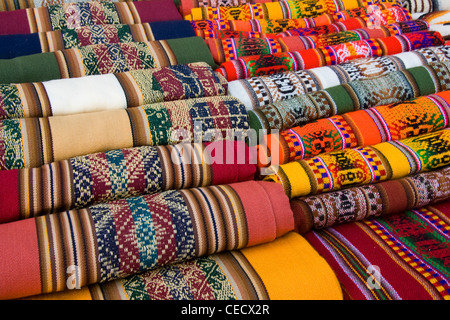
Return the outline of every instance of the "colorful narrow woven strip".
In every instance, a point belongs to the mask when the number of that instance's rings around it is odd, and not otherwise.
[[[263,115],[260,119],[260,113],[256,113],[251,109],[257,109],[302,95],[311,93],[347,83],[351,81],[360,81],[383,76],[391,72],[401,71],[410,68],[442,62],[450,61],[450,47],[445,46],[418,49],[414,51],[381,57],[360,59],[333,66],[328,66],[307,70],[291,71],[232,81],[228,83],[228,91],[230,95],[238,98],[255,118],[262,122],[259,126],[269,129],[265,122],[267,121]]]
[[[301,127],[316,120],[345,114],[353,111],[397,103],[436,93],[450,89],[450,61],[427,65],[391,72],[383,76],[370,79],[353,81],[343,84],[296,97],[248,111],[251,128],[257,131],[263,129],[270,134],[272,130],[284,132],[289,136],[307,129]],[[373,111],[364,111],[364,113],[377,112]],[[315,128],[319,131],[320,124]],[[286,136],[286,141],[292,139]],[[286,144],[280,141],[281,146]],[[360,111],[352,114],[360,114]]]
[[[205,40],[212,54],[214,61],[218,64],[248,56],[275,54],[285,52],[298,52],[313,48],[320,48],[337,45],[349,42],[354,42],[364,40],[370,42],[379,41],[385,38],[411,33],[409,29],[406,28],[404,34],[401,29],[388,26],[389,27],[377,27],[338,32],[329,34],[302,36],[292,36],[276,38],[260,38],[256,37],[248,38],[233,38],[219,39],[211,38]],[[416,32],[422,31],[426,31],[429,26],[425,23],[416,23],[417,28]]]
[[[192,8],[190,13],[183,18],[189,20],[219,19],[234,20],[264,19],[305,18],[313,18],[325,14],[334,14],[339,11],[356,9],[373,5],[381,7],[396,5],[401,6],[400,0],[378,0],[374,1],[358,0],[319,0],[315,1],[295,0],[283,0],[281,1],[258,3],[253,4],[248,3],[230,7],[228,6],[217,6],[219,7],[204,6]]]
[[[0,201],[2,208],[0,215],[0,223],[23,219],[66,210],[84,207],[103,202],[140,195],[157,193],[162,191],[183,189],[239,182],[254,179],[256,168],[255,160],[247,145],[241,141],[218,141],[204,144],[179,144],[171,146],[148,146],[114,150],[72,158],[34,168],[4,170],[0,171]]]
[[[272,167],[274,173],[266,176],[265,180],[280,183],[290,198],[309,195],[313,195],[349,187],[377,183],[383,181],[402,178],[418,173],[435,170],[450,164],[450,133],[449,129],[442,130],[396,141],[383,142],[376,145],[353,148],[321,154],[309,159],[295,161]]]
[[[290,201],[294,215],[295,231],[303,235],[313,230],[321,230],[341,224],[397,214],[407,210],[420,209],[425,206],[438,203],[449,199],[450,193],[450,168],[446,167],[442,169],[413,175],[402,179],[386,181],[359,187],[354,187],[318,195],[295,198]]]
[[[65,49],[78,48],[89,45],[155,41],[188,37],[194,37],[196,35],[189,22],[184,20],[176,20],[128,25],[117,24],[105,25],[92,25],[84,26],[74,29],[63,29],[52,31],[27,34],[0,35],[0,59],[11,59],[16,57],[45,52],[52,52]]]
[[[279,185],[262,181],[247,181],[233,184],[167,191],[155,194],[116,200],[84,208],[12,222],[0,225],[0,271],[0,298],[5,299],[61,291],[67,289],[66,277],[68,268],[76,268],[80,287],[113,280],[143,272],[174,263],[225,251],[245,248],[272,241],[293,230],[293,216],[288,199]],[[23,273],[22,267],[29,271]]]
[[[297,30],[307,28],[322,28],[333,24],[338,25],[341,30],[334,30],[337,31],[350,30],[358,28],[367,27],[380,26],[392,23],[413,20],[409,12],[400,7],[394,6],[382,10],[378,10],[369,13],[366,8],[360,8],[353,10],[341,11],[333,15],[326,14],[315,18],[260,19],[236,20],[212,19],[192,20],[190,22],[195,32],[204,31],[202,32],[211,33],[216,30],[248,31],[259,32],[266,34],[278,34],[290,30]]]
[[[444,91],[433,95],[421,96],[413,100],[389,105],[382,105],[369,109],[350,112],[340,115],[323,118],[305,125],[282,131],[278,134],[272,134],[265,137],[265,143],[262,147],[268,146],[266,153],[270,155],[270,162],[263,158],[257,161],[261,164],[265,163],[269,165],[282,164],[297,160],[308,159],[326,152],[372,145],[388,141],[397,140],[443,129],[448,127],[450,112],[450,91]],[[445,89],[449,90],[450,86]]]
[[[304,238],[294,232],[290,232],[284,236],[268,243],[253,247],[210,255],[205,257],[163,267],[115,281],[83,287],[77,290],[67,290],[61,293],[56,293],[31,297],[28,299],[87,300],[268,300],[309,300],[314,299],[341,300],[343,295],[336,277],[326,262],[312,247]]]
[[[224,96],[227,92],[227,83],[225,79],[214,71],[209,65],[203,62],[188,64],[181,64],[165,67],[111,74],[97,75],[74,78],[60,79],[42,82],[7,84],[0,85],[0,119],[43,117],[130,108],[155,103],[213,96]]]
[[[74,29],[79,27],[88,25],[123,24],[136,24],[150,22],[177,20],[183,20],[173,1],[157,0],[150,1],[139,1],[109,2],[103,1],[81,2],[76,2],[50,5],[45,7],[21,9],[12,11],[0,12],[0,35],[25,34],[50,31],[62,29]]]
[[[422,31],[379,39],[373,39],[349,42],[337,45],[292,52],[285,52],[272,54],[249,56],[225,62],[216,71],[222,74],[229,81],[274,73],[303,70],[324,66],[336,65],[348,61],[362,58],[383,56],[406,52],[421,48],[443,45],[445,41],[439,33],[428,31]]]
[[[211,67],[216,68],[211,54],[203,39],[199,37],[189,37],[183,38],[144,42],[137,42],[91,45],[82,47],[24,56],[11,59],[0,59],[0,83],[5,84],[31,82],[39,82],[57,79],[81,77],[91,75],[125,72],[135,70],[141,70],[202,61],[208,63]]]
[[[344,224],[308,233],[305,237],[334,270],[343,288],[344,298],[358,300],[450,300],[450,273],[448,262],[450,247],[450,203],[449,201],[376,219],[369,219],[358,222]]]
[[[204,98],[181,100],[152,104],[121,110],[116,110],[61,116],[34,118],[6,119],[0,122],[0,170],[36,167],[53,162],[67,159],[78,156],[115,149],[120,149],[140,146],[176,144],[182,142],[205,142],[220,139],[227,139],[232,138],[243,139],[249,128],[248,117],[244,106],[235,98],[228,96],[215,96]]]

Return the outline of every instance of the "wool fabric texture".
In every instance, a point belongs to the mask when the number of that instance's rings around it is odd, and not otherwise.
[[[31,82],[39,82],[57,79],[81,77],[91,75],[125,72],[135,70],[149,69],[180,64],[185,64],[195,62],[206,62],[215,69],[216,65],[203,39],[199,37],[189,37],[183,38],[144,42],[135,42],[93,45],[44,53],[40,53],[11,59],[0,59],[0,83],[5,84]]]
[[[61,211],[81,208],[95,204],[123,198],[165,191],[232,183],[253,180],[256,172],[256,163],[248,146],[242,141],[218,141],[210,143],[181,144],[160,146],[147,146],[114,150],[72,158],[34,168],[4,170],[0,171],[0,201],[2,205],[0,216],[0,223],[9,222]]]
[[[215,62],[219,64],[242,57],[260,55],[266,55],[285,52],[295,52],[314,48],[318,48],[336,45],[354,41],[374,39],[380,39],[410,33],[410,29],[404,28],[406,32],[402,32],[402,29],[387,27],[374,27],[372,28],[361,29],[346,31],[342,31],[328,34],[303,36],[290,36],[278,38],[259,38],[255,37],[247,38],[205,39],[207,44]],[[418,31],[428,30],[428,25],[425,23],[421,23]]]
[[[217,19],[236,20],[262,19],[299,18],[317,17],[323,14],[333,14],[340,11],[347,10],[356,9],[360,7],[367,7],[371,5],[398,5],[401,3],[397,0],[355,0],[333,1],[321,0],[315,1],[293,0],[283,0],[281,1],[269,2],[250,4],[248,3],[232,7],[222,6],[217,7],[203,6],[196,8],[192,8],[190,14],[184,16],[184,19],[189,20]]]
[[[74,29],[83,26],[97,24],[101,25],[110,24],[137,24],[147,22],[151,22],[177,20],[183,20],[173,1],[159,0],[153,0],[151,1],[142,1],[106,2],[102,1],[82,2],[76,2],[50,5],[46,7],[22,9],[13,11],[0,12],[0,35],[25,34],[63,29]]]
[[[448,1],[444,0],[434,0],[430,1],[426,0],[402,0],[402,6],[406,8],[409,12],[414,13],[428,13],[437,11],[450,10],[450,4]]]
[[[53,31],[41,32],[29,34],[24,34],[4,35],[0,36],[0,59],[10,59],[21,56],[46,52],[52,52],[66,49],[77,48],[89,45],[137,42],[142,42],[190,37],[194,37],[196,35],[189,22],[184,20],[175,20],[173,21],[166,21],[128,25],[117,24],[105,25],[88,25],[73,29],[61,29]]]
[[[440,32],[443,37],[447,40],[449,40],[450,38],[450,5],[448,10],[442,11],[432,12],[421,16],[422,19],[430,25],[429,29],[435,31]]]
[[[279,185],[262,181],[247,181],[233,184],[167,191],[155,194],[116,200],[84,208],[12,222],[0,225],[1,249],[0,295],[2,299],[61,291],[67,288],[65,280],[66,268],[76,266],[79,273],[79,287],[109,281],[160,267],[166,265],[216,253],[249,247],[275,240],[293,229],[293,218],[288,199]],[[27,274],[18,274],[21,268],[29,268]],[[19,236],[23,241],[12,242]],[[28,283],[25,289],[21,285],[24,281]],[[34,226],[34,233],[29,229]]]
[[[188,64],[181,64],[165,67],[110,74],[96,75],[74,78],[59,79],[42,82],[32,82],[0,85],[0,119],[43,117],[130,108],[154,103],[214,96],[224,96],[227,92],[227,82],[222,76],[214,72],[210,66],[203,62]]]
[[[439,33],[430,31],[424,31],[410,33],[378,39],[372,39],[348,42],[337,45],[291,52],[285,52],[263,55],[248,56],[225,62],[221,64],[217,71],[221,73],[229,81],[274,73],[289,71],[294,71],[339,64],[348,61],[363,58],[391,55],[403,52],[407,52],[421,48],[443,45],[445,41]]]
[[[347,83],[351,81],[364,80],[383,76],[390,72],[401,71],[410,68],[422,66],[426,64],[432,64],[441,62],[450,61],[450,47],[446,46],[440,46],[436,47],[429,47],[398,54],[380,57],[359,59],[336,65],[315,68],[307,70],[294,71],[290,71],[231,81],[228,84],[228,90],[229,94],[238,98],[246,107],[249,111],[249,115],[253,114],[259,118],[260,114],[252,112],[252,109],[258,109],[265,106],[294,98],[301,95],[311,93]],[[261,124],[267,120],[260,118]]]
[[[402,178],[418,173],[431,171],[447,166],[450,162],[449,152],[450,132],[447,128],[435,132],[423,134],[410,138],[392,141],[384,142],[370,146],[359,147],[324,153],[309,159],[295,161],[275,166],[272,169],[274,173],[266,176],[265,180],[280,183],[290,198],[309,195],[313,195],[355,186],[377,183],[383,181]]]
[[[341,190],[322,194],[291,199],[291,208],[294,214],[295,226],[295,231],[303,235],[313,230],[321,230],[341,224],[398,214],[408,210],[419,209],[425,206],[435,204],[449,199],[450,191],[449,166],[442,169],[414,175],[400,179],[381,182],[377,184],[349,188]]]
[[[215,96],[203,98],[181,100],[150,104],[124,110],[113,110],[70,115],[35,118],[5,119],[0,122],[0,170],[16,169],[34,167],[78,156],[115,149],[120,149],[140,146],[176,144],[182,142],[196,142],[218,140],[233,138],[243,139],[249,127],[247,114],[244,106],[235,98],[228,96]]]
[[[449,90],[450,70],[450,61],[406,69],[401,71],[393,71],[383,76],[370,79],[353,81],[340,85],[317,91],[272,104],[253,110],[248,110],[251,128],[257,131],[263,129],[269,133],[274,129],[291,136],[300,130],[308,130],[299,128],[318,119],[327,118],[338,115],[344,115],[349,112],[357,110],[364,110],[379,106],[398,103],[442,91]],[[377,111],[366,110],[368,113]]]
[[[310,158],[326,152],[377,144],[383,142],[401,139],[439,130],[447,127],[450,114],[450,91],[445,91],[427,96],[421,96],[413,100],[387,105],[383,105],[364,110],[360,110],[339,115],[320,119],[302,126],[296,127],[285,131],[281,131],[279,135],[270,135],[266,137],[267,152],[270,156],[270,161],[261,158],[258,163],[282,164],[297,160]],[[279,158],[275,155],[279,153]]]
[[[66,290],[65,292],[29,297],[34,300],[50,299],[91,300],[309,300],[313,299],[342,300],[343,295],[336,277],[326,262],[303,237],[293,232],[291,232],[273,241],[258,246],[215,254],[204,257],[162,267],[122,279],[84,287],[77,290]],[[177,285],[172,284],[177,280]]]
[[[450,288],[449,273],[447,264],[449,248],[448,237],[449,229],[450,205],[449,201],[398,214],[330,227],[322,230],[308,233],[305,237],[317,251],[320,255],[324,257],[336,274],[343,289],[345,299],[368,300],[448,300],[450,296]]]

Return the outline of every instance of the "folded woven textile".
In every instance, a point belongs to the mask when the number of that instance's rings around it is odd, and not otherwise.
[[[330,227],[323,230],[310,232],[305,237],[334,270],[342,287],[345,299],[364,300],[378,300],[382,299],[391,300],[437,300],[450,299],[450,272],[448,264],[449,253],[450,207],[449,201],[414,210],[410,210],[400,214]]]
[[[336,1],[320,0],[307,1],[303,0],[283,0],[279,1],[250,4],[249,3],[231,7],[223,6],[216,7],[204,6],[191,9],[190,14],[184,16],[184,19],[189,20],[219,19],[232,20],[267,19],[281,19],[290,18],[294,19],[301,18],[316,17],[323,14],[333,14],[339,11],[355,9],[362,7],[367,7],[371,5],[400,5],[400,0],[340,0]]]
[[[386,216],[401,213],[407,210],[419,209],[425,206],[448,200],[450,195],[450,168],[446,167],[439,170],[416,174],[402,179],[384,181],[377,184],[370,184],[365,186],[349,188],[337,191],[310,196],[295,198],[290,201],[291,207],[294,214],[295,231],[303,235],[313,230],[319,230],[345,223]]]
[[[400,71],[406,69],[441,62],[450,61],[450,47],[446,46],[439,46],[420,49],[393,55],[380,57],[360,59],[351,61],[333,66],[320,67],[307,70],[291,71],[232,81],[228,83],[228,90],[229,94],[236,97],[244,104],[251,114],[251,110],[296,97],[305,94],[314,92],[350,82],[350,81],[365,80],[383,76],[390,72]]]
[[[67,28],[72,29],[83,26],[97,24],[131,24],[151,22],[177,20],[181,20],[182,18],[173,1],[161,0],[154,0],[150,1],[142,1],[106,2],[102,1],[82,2],[76,2],[60,4],[56,4],[45,7],[24,9],[12,11],[0,12],[0,34],[4,35],[21,34],[25,34],[50,31]]]
[[[72,158],[33,168],[5,170],[0,171],[0,201],[2,208],[0,215],[0,223],[9,222],[61,211],[81,208],[103,202],[140,195],[157,193],[157,192],[232,183],[253,180],[256,172],[256,165],[250,149],[243,141],[222,141],[210,143],[180,144],[170,146],[148,146],[114,150]]]
[[[23,296],[66,290],[66,268],[76,267],[79,274],[79,287],[121,278],[162,266],[224,251],[244,248],[272,241],[293,229],[293,218],[288,199],[279,185],[262,181],[248,181],[233,184],[167,191],[155,194],[116,200],[78,210],[73,210],[7,223],[0,225],[0,252],[2,256],[0,264],[0,298],[15,298]]]
[[[442,130],[396,141],[384,142],[370,146],[351,148],[322,154],[309,159],[295,161],[273,167],[273,174],[267,175],[264,179],[268,181],[274,181],[282,185],[287,195],[291,198],[318,194],[350,187],[364,185],[406,177],[417,173],[435,170],[450,164],[450,133],[449,129]]]
[[[396,28],[392,26],[371,27],[363,29],[352,30],[326,34],[303,36],[290,36],[275,38],[266,38],[268,37],[258,38],[254,37],[250,38],[228,38],[224,39],[210,38],[205,40],[216,64],[221,64],[227,61],[234,60],[242,57],[260,55],[265,55],[286,52],[295,52],[315,48],[319,48],[357,41],[363,40],[367,40],[371,41],[413,32],[423,31],[428,29],[428,25],[424,22],[415,22],[415,26],[418,30],[413,31],[408,28]]]
[[[448,127],[448,121],[450,114],[450,91],[444,91],[436,94],[421,96],[413,100],[387,105],[381,105],[369,109],[350,112],[322,119],[275,134],[266,136],[263,148],[267,148],[266,154],[270,154],[270,160],[263,156],[258,160],[259,165],[267,165],[284,164],[292,161],[311,158],[325,152],[372,145],[388,141],[397,140],[439,130]],[[449,83],[446,90],[450,89]]]
[[[176,20],[172,21],[167,21],[128,25],[119,25],[115,24],[107,25],[92,25],[84,26],[74,29],[63,29],[52,31],[27,34],[0,35],[0,59],[9,59],[21,56],[45,52],[49,52],[97,44],[125,43],[132,42],[141,42],[172,39],[197,36],[196,35],[189,22],[184,20]]]
[[[88,154],[110,150],[150,145],[161,145],[174,144],[182,142],[204,142],[222,139],[244,139],[249,127],[247,114],[244,106],[235,98],[228,96],[216,96],[203,98],[180,100],[146,105],[124,110],[114,110],[71,115],[36,118],[4,119],[0,123],[0,170],[36,167],[53,162]]]
[[[7,84],[13,83],[38,82],[64,78],[71,78],[102,74],[125,72],[135,70],[149,69],[180,64],[185,64],[195,62],[207,62],[211,67],[216,67],[211,54],[203,39],[199,37],[184,38],[154,41],[91,45],[82,47],[24,56],[11,59],[0,59],[0,83]]]
[[[450,40],[450,7],[449,5],[449,9],[445,11],[438,11],[426,14],[422,16],[421,15],[422,19],[428,23],[430,27],[430,30],[436,31],[440,32],[443,37],[448,40]]]
[[[450,89],[450,61],[406,69],[402,71],[394,71],[382,76],[370,79],[353,81],[340,85],[317,91],[265,106],[255,110],[248,111],[251,128],[257,131],[262,129],[269,134],[274,130],[277,136],[281,130],[281,136],[276,138],[279,142],[279,150],[289,147],[280,154],[282,160],[290,159],[289,153],[299,151],[303,147],[296,145],[302,140],[301,135],[306,133],[309,129],[302,127],[309,124],[320,132],[318,123],[325,124],[328,120],[322,118],[328,118],[333,116],[346,114],[352,111],[366,109],[391,104],[401,103],[408,100]],[[374,112],[378,114],[377,109],[361,112],[351,113],[355,116]],[[371,126],[372,121],[363,117],[368,121],[367,125]],[[356,139],[360,142],[366,139],[360,137]],[[332,119],[342,119],[342,116],[337,116]],[[371,129],[379,130],[372,126]],[[276,143],[273,148],[278,148]],[[297,140],[297,134],[301,134]],[[447,94],[444,99],[448,98]]]
[[[341,300],[343,295],[336,277],[326,262],[308,243],[303,237],[293,232],[291,232],[271,242],[254,247],[220,253],[184,262],[163,267],[123,279],[62,292],[31,297],[28,299],[87,300],[270,300]]]
[[[360,38],[365,39],[383,37],[400,34],[421,31],[430,29],[426,21],[418,19],[419,20],[413,20],[397,21],[376,26],[363,26],[354,28],[351,25],[349,29],[345,23],[336,23],[317,27],[309,28],[293,29],[283,32],[277,34],[276,37],[309,36],[330,36],[333,34],[338,34],[341,32],[354,32],[361,33]]]
[[[151,69],[130,71],[128,72],[52,80],[43,82],[32,82],[0,85],[0,119],[38,117],[43,117],[119,109],[123,109],[161,102],[213,96],[224,96],[227,92],[227,82],[222,76],[214,72],[210,66],[203,62],[188,64],[180,64],[172,66]]]
[[[434,0],[430,1],[426,0],[401,0],[402,4],[402,6],[406,8],[409,12],[414,13],[428,13],[436,11],[449,10],[450,10],[450,3],[446,0]]]
[[[0,0],[0,11],[12,11],[21,9],[34,8],[44,7],[55,4],[70,3],[74,1],[68,0]],[[110,2],[121,2],[126,0],[107,0]],[[91,2],[88,0],[78,0],[75,2]],[[100,1],[98,0],[91,0],[94,1]]]
[[[444,45],[445,41],[438,32],[425,31],[409,33],[380,39],[372,39],[349,42],[337,45],[291,52],[286,52],[263,55],[248,56],[229,61],[222,63],[216,71],[220,73],[229,81],[287,71],[295,71],[309,69],[324,66],[334,65],[357,59],[371,57],[377,57],[412,51],[420,48]]]
[[[214,36],[214,31],[223,30],[259,32],[265,34],[277,34],[289,30],[296,30],[316,28],[323,28],[332,24],[338,26],[339,30],[334,30],[335,32],[373,26],[378,25],[378,26],[401,21],[409,21],[412,19],[409,13],[405,9],[396,6],[381,10],[377,10],[377,16],[372,13],[367,13],[363,7],[357,10],[341,11],[333,15],[324,15],[314,18],[290,19],[261,19],[239,20],[194,20],[190,21],[193,28],[196,34],[205,38]]]

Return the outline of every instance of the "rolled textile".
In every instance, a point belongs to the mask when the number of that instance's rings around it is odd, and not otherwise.
[[[403,34],[412,33],[410,29],[404,28],[402,33],[402,29],[388,26],[386,27],[382,26],[380,27],[373,27],[362,29],[343,31],[327,34],[303,36],[291,36],[275,38],[270,38],[266,37],[260,38],[255,37],[249,38],[229,38],[223,39],[211,38],[204,40],[207,44],[215,62],[219,64],[242,57],[260,55],[265,55],[286,52],[295,52],[315,48],[319,48],[336,45],[348,42],[373,39],[382,39]],[[425,22],[420,23],[415,22],[419,30],[415,32],[428,30],[428,26]]]
[[[273,183],[261,181],[247,181],[233,184],[167,191],[155,194],[116,200],[78,210],[73,210],[7,223],[0,225],[0,250],[2,257],[0,264],[0,298],[5,299],[61,291],[66,289],[67,268],[76,268],[80,287],[122,278],[166,265],[216,253],[249,247],[275,240],[293,230],[293,217],[288,200],[280,186]]]
[[[344,30],[381,25],[403,21],[409,21],[412,19],[409,13],[405,9],[395,6],[384,9],[368,12],[368,8],[361,8],[344,11],[340,11],[332,15],[326,14],[313,18],[301,18],[295,19],[291,18],[279,19],[252,19],[242,20],[218,19],[213,19],[191,20],[191,24],[195,32],[201,31],[210,32],[216,30],[222,30],[245,31],[261,32],[265,34],[274,34],[293,29],[318,27],[333,24],[338,24]]]
[[[249,127],[247,114],[244,106],[235,98],[228,96],[215,96],[203,98],[181,100],[150,104],[124,110],[113,110],[62,116],[33,118],[8,119],[0,121],[0,170],[36,167],[53,162],[93,153],[102,152],[113,149],[120,149],[140,146],[176,144],[182,142],[203,142],[226,139],[244,139]]]
[[[81,288],[77,290],[67,290],[63,292],[30,297],[27,299],[86,300],[316,300],[341,300],[343,295],[336,277],[324,259],[318,255],[303,237],[293,232],[291,232],[271,242],[254,247],[220,253],[180,263],[170,265],[122,279]]]
[[[436,94],[421,96],[413,100],[386,105],[377,106],[369,109],[350,112],[322,119],[275,134],[266,136],[262,146],[267,148],[266,154],[270,154],[270,161],[261,157],[257,163],[270,165],[283,164],[296,160],[307,159],[322,154],[320,153],[372,145],[388,141],[397,140],[439,130],[448,127],[448,121],[450,114],[450,91],[444,91]]]
[[[181,64],[165,67],[125,72],[112,74],[96,75],[74,78],[59,79],[41,82],[31,82],[0,85],[0,119],[43,117],[130,108],[155,103],[213,96],[222,96],[227,94],[227,82],[222,76],[214,72],[210,66],[203,62],[187,64]]]
[[[46,52],[52,52],[65,49],[76,48],[89,45],[136,42],[141,42],[172,39],[197,36],[196,35],[189,22],[184,20],[176,20],[172,21],[167,21],[127,25],[118,24],[104,25],[92,25],[84,26],[74,29],[65,29],[27,34],[0,35],[0,59],[9,59],[21,56]]]
[[[355,110],[363,110],[390,104],[395,104],[423,96],[449,90],[450,70],[450,61],[406,69],[401,71],[393,71],[383,76],[370,79],[353,81],[340,85],[317,91],[265,106],[255,110],[249,110],[250,127],[255,130],[263,130],[270,134],[272,130],[281,131],[280,142],[280,150],[289,145],[297,145],[298,141],[296,135],[304,130],[309,130],[302,127],[314,121],[313,125],[318,131],[318,123],[326,123],[323,118],[327,118],[338,115],[344,115]],[[362,112],[362,113],[378,113],[375,109]],[[288,159],[289,155],[283,152],[281,156]],[[332,119],[342,119],[342,116],[337,116]],[[370,124],[372,120],[366,119]]]
[[[195,62],[207,62],[211,67],[216,68],[210,52],[203,39],[199,37],[184,38],[144,42],[131,42],[125,43],[92,45],[76,48],[36,54],[10,59],[0,59],[0,83],[4,84],[47,81],[56,79],[81,77],[91,75],[125,72],[135,70],[148,69]]]
[[[25,34],[50,31],[67,28],[72,29],[83,26],[97,24],[101,25],[108,24],[134,24],[150,22],[177,20],[183,20],[173,1],[159,0],[154,0],[150,1],[142,1],[106,2],[102,1],[82,2],[76,2],[50,5],[46,7],[22,9],[13,11],[0,12],[0,35]]]
[[[448,269],[449,245],[448,236],[450,213],[449,201],[394,215],[340,225],[309,233],[304,236],[320,255],[324,257],[336,274],[343,289],[345,299],[364,300],[448,300],[450,296],[450,274]]]
[[[388,56],[359,59],[336,65],[315,68],[307,70],[280,72],[275,74],[265,75],[232,81],[228,82],[228,90],[229,94],[238,98],[246,107],[250,113],[254,113],[251,110],[296,97],[305,94],[314,92],[325,89],[352,81],[365,80],[386,75],[388,73],[425,65],[448,61],[450,61],[450,47],[446,46],[438,46],[418,49],[412,51]]]
[[[309,195],[313,195],[355,186],[370,184],[388,180],[398,179],[418,173],[435,170],[450,164],[450,132],[447,128],[439,131],[419,135],[414,137],[393,141],[384,142],[370,146],[352,148],[321,154],[309,159],[295,161],[272,167],[274,173],[266,176],[265,180],[280,183],[288,196],[292,198]]]
[[[355,9],[362,7],[367,7],[371,5],[385,5],[389,6],[394,5],[400,6],[400,0],[342,0],[335,1],[317,0],[313,1],[297,0],[283,0],[280,1],[250,4],[248,3],[230,7],[224,6],[215,7],[207,6],[192,8],[190,13],[183,18],[189,20],[219,19],[234,20],[265,19],[301,18],[316,17],[323,14],[333,14],[339,11]]]
[[[340,22],[317,27],[293,29],[283,32],[277,34],[276,37],[308,36],[316,36],[329,35],[347,31],[351,31],[361,33],[361,37],[365,39],[372,38],[378,38],[377,34],[381,34],[384,38],[388,34],[395,35],[399,34],[429,30],[429,24],[423,20],[404,20],[391,23],[374,26],[368,26],[352,27],[348,28],[346,24]]]
[[[411,51],[420,48],[444,45],[445,41],[438,32],[425,31],[409,33],[380,39],[372,39],[349,42],[337,45],[291,52],[286,52],[264,55],[247,56],[222,63],[216,71],[220,73],[229,81],[280,72],[304,70],[324,66],[334,65],[357,59],[371,57],[377,57]]]
[[[291,199],[290,204],[294,215],[295,231],[303,235],[313,230],[320,230],[342,224],[401,213],[408,210],[419,209],[425,206],[450,200],[450,168],[446,167],[442,169],[418,174],[395,180],[391,180],[359,187],[354,187],[322,194]]]
[[[421,18],[429,24],[430,31],[431,30],[436,31],[441,33],[441,34],[446,40],[450,40],[450,7],[449,5],[449,9],[444,11],[435,11],[421,16]]]
[[[52,163],[35,168],[4,170],[0,171],[0,201],[2,208],[0,215],[0,223],[24,219],[71,209],[77,209],[108,201],[164,191],[208,186],[253,180],[256,172],[256,162],[250,149],[243,141],[217,141],[209,143],[182,144],[162,146],[147,146],[114,150],[77,157]]]
[[[450,10],[450,3],[446,0],[435,0],[431,1],[423,0],[401,0],[402,2],[402,6],[412,13],[416,13],[421,14],[445,10]]]

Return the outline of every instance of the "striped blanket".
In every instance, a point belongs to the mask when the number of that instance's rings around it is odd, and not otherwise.
[[[373,27],[361,29],[319,35],[299,36],[290,36],[274,38],[244,38],[206,39],[207,44],[215,62],[219,64],[232,60],[248,56],[273,54],[285,52],[293,52],[305,50],[313,48],[319,48],[341,44],[349,42],[365,40],[372,41],[375,39],[379,39],[411,33],[411,29],[403,28],[403,30],[388,26],[386,27]],[[415,22],[416,31],[427,31],[428,25],[423,22]]]
[[[88,45],[139,42],[143,42],[172,39],[197,36],[188,21],[182,20],[175,20],[173,21],[164,21],[127,25],[120,24],[102,25],[88,25],[72,29],[62,29],[51,31],[26,34],[0,35],[0,59],[11,59],[16,57],[45,52],[52,52],[60,50],[83,47]]]
[[[406,52],[421,48],[435,46],[443,45],[445,41],[438,32],[424,31],[410,33],[379,39],[374,39],[355,41],[344,43],[337,45],[291,52],[284,52],[271,54],[248,56],[225,62],[216,70],[226,77],[228,81],[287,71],[294,71],[339,64],[348,61],[362,58],[383,56]]]
[[[92,45],[82,47],[37,54],[14,58],[0,60],[0,83],[7,84],[11,83],[38,82],[64,78],[70,78],[109,73],[117,73],[135,70],[147,69],[196,62],[207,62],[212,68],[216,66],[208,49],[203,39],[199,37],[188,37],[184,38],[144,42],[135,42]]]
[[[157,0],[150,1],[136,1],[112,2],[106,1],[74,2],[59,4],[54,4],[47,6],[36,8],[30,8],[10,11],[0,12],[0,34],[4,35],[9,34],[25,34],[50,31],[69,28],[74,29],[79,27],[88,25],[123,24],[134,24],[150,22],[177,20],[183,20],[173,1]]]
[[[374,145],[347,149],[322,154],[309,159],[295,161],[273,167],[274,173],[266,176],[264,180],[280,183],[283,187],[287,195],[291,198],[328,192],[354,186],[371,184],[383,181],[402,178],[418,173],[436,170],[450,164],[450,132],[447,128],[439,131],[399,140],[379,143]]]
[[[247,181],[233,184],[167,191],[155,194],[116,200],[84,208],[17,221],[0,225],[0,284],[0,295],[2,299],[62,291],[67,289],[66,281],[58,281],[66,278],[67,267],[77,268],[79,287],[110,281],[175,263],[220,252],[245,248],[272,241],[284,235],[293,229],[293,218],[288,199],[279,185],[261,181]],[[28,272],[22,272],[22,266]]]
[[[254,179],[256,170],[254,155],[243,141],[220,141],[211,143],[181,144],[170,146],[148,146],[113,150],[67,159],[33,168],[0,170],[0,201],[2,208],[0,215],[0,223],[23,219],[71,209],[78,209],[95,204],[123,198],[166,191],[240,182]]]
[[[62,116],[31,118],[7,119],[0,121],[0,170],[41,166],[41,165],[82,155],[110,150],[150,145],[165,145],[183,142],[198,142],[232,138],[243,139],[249,127],[247,114],[245,108],[237,99],[230,96],[214,96],[204,98],[180,100],[151,104],[124,110],[113,110]]]
[[[295,71],[288,71],[275,74],[265,75],[232,81],[228,83],[228,88],[229,94],[236,97],[244,104],[251,114],[251,109],[257,109],[302,95],[326,89],[335,86],[342,85],[351,81],[364,80],[383,76],[389,73],[403,70],[428,64],[450,61],[450,47],[446,46],[441,46],[437,47],[429,47],[393,55],[380,57],[359,59],[332,66],[319,67],[314,69]],[[267,120],[263,117],[258,120],[262,123]],[[260,116],[255,113],[256,118]]]
[[[181,64],[165,67],[131,71],[120,73],[96,75],[74,78],[59,79],[42,82],[31,82],[0,85],[0,119],[43,117],[119,109],[125,109],[160,102],[217,96],[224,96],[227,92],[227,83],[222,76],[214,72],[210,66],[203,62],[188,64]]]
[[[269,133],[273,130],[283,131],[293,128],[292,135],[299,130],[298,126],[302,126],[316,120],[344,114],[352,111],[371,108],[384,105],[398,103],[408,100],[450,89],[450,61],[430,65],[426,65],[388,73],[383,76],[370,79],[353,81],[340,85],[306,94],[248,111],[251,128],[256,130],[263,129]]]

